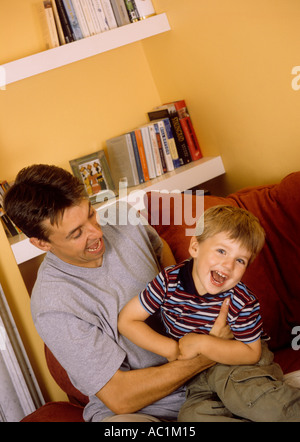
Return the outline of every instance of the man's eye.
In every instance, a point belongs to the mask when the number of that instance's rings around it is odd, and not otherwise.
[[[82,236],[82,230],[79,230],[77,234],[73,236],[73,239],[77,239],[80,238],[81,234]]]

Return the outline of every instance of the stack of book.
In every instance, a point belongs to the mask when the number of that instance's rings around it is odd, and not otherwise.
[[[22,233],[20,229],[12,222],[5,212],[3,208],[3,198],[5,193],[9,188],[10,187],[7,181],[4,181],[0,182],[0,215],[1,221],[4,227],[4,229],[8,237],[10,237],[18,235],[18,234]]]
[[[48,47],[52,48],[88,37],[122,26],[141,20],[155,14],[155,11],[151,0],[45,0],[43,3],[43,8],[46,25]]]
[[[121,179],[127,178],[128,187],[135,186],[160,176],[192,161],[196,161],[202,157],[200,146],[184,99],[155,108],[148,115],[150,122],[127,133],[113,138],[106,141],[111,173],[113,179],[116,187]]]

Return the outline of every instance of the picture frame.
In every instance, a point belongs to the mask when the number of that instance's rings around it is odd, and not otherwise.
[[[86,194],[89,198],[92,204],[103,202],[107,199],[115,197],[114,191],[115,187],[113,182],[108,164],[104,151],[102,150],[96,152],[70,161],[70,165],[75,176],[83,183]]]

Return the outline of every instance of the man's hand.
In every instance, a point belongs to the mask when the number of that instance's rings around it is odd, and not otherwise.
[[[233,335],[229,326],[227,323],[227,320],[229,308],[229,298],[226,298],[222,305],[219,315],[215,321],[215,322],[210,332],[210,335],[213,336],[220,338],[228,340],[233,339]]]

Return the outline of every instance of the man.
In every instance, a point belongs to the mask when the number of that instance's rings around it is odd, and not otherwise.
[[[214,363],[201,356],[189,361],[176,361],[169,363],[164,358],[139,348],[117,333],[117,321],[119,312],[128,301],[143,289],[146,283],[154,278],[161,267],[174,263],[171,251],[150,226],[114,225],[109,223],[101,228],[98,222],[96,212],[85,195],[82,184],[68,172],[55,166],[35,165],[22,170],[18,175],[15,183],[5,197],[5,208],[8,214],[30,239],[31,243],[47,253],[39,272],[32,296],[31,304],[33,319],[40,336],[67,372],[74,386],[91,399],[85,410],[84,417],[86,421],[143,421],[176,420],[178,412],[185,398],[184,383]],[[225,330],[227,312],[225,306],[212,332],[220,337]]]

